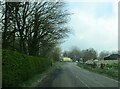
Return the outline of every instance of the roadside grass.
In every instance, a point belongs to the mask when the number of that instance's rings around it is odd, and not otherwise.
[[[84,64],[78,63],[77,65],[82,68],[86,69],[93,72],[101,74],[108,77],[112,78],[116,80],[118,80],[118,76],[119,78],[118,73],[118,63],[114,63],[110,65],[109,64],[104,67],[103,69],[99,67],[95,66],[97,67],[94,68],[86,64]]]
[[[55,63],[53,63],[53,65],[47,69],[47,70],[40,74],[38,74],[32,77],[32,78],[27,81],[23,82],[20,86],[25,87],[37,87],[42,80],[46,77],[57,68],[64,63],[57,62]]]

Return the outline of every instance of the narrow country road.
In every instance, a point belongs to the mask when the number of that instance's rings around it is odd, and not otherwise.
[[[99,74],[94,73],[81,68],[76,65],[77,64],[72,62],[68,62],[64,64],[55,70],[52,74],[42,81],[42,83],[38,86],[41,87],[88,87],[86,88],[91,89],[90,87],[118,87],[118,81],[108,78]]]

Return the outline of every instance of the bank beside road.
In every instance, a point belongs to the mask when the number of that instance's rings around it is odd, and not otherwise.
[[[53,63],[53,65],[47,69],[47,70],[42,73],[35,76],[29,80],[23,83],[22,86],[23,87],[34,87],[34,88],[39,86],[40,83],[48,76],[58,68],[60,68],[58,67],[64,63],[57,62],[55,63]]]
[[[38,83],[57,67],[59,64],[59,62],[51,62],[51,59],[48,59],[41,57],[34,56],[30,56],[20,53],[16,51],[7,50],[3,50],[2,53],[2,71],[3,69],[2,74],[2,87],[33,87],[37,85],[37,83]],[[53,64],[51,67],[51,63]]]
[[[101,66],[97,66],[97,64],[93,64],[81,63],[77,63],[78,66],[82,68],[86,69],[93,72],[101,74],[108,77],[112,78],[116,80],[118,80],[118,76],[119,78],[118,73],[118,66],[119,68],[118,64],[119,66],[118,61],[117,63],[105,64],[102,63]]]

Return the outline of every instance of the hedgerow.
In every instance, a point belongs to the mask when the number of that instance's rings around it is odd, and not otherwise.
[[[40,57],[37,57],[29,56],[13,51],[7,50],[3,50],[2,55],[2,79],[3,77],[2,82],[2,86],[5,87],[14,87],[18,86],[25,81],[26,81],[32,77],[33,76],[39,73],[41,73],[47,69],[50,65],[50,60]]]

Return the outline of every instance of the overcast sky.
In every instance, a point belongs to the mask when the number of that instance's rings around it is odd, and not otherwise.
[[[110,1],[111,0],[104,2],[106,1],[96,2],[88,0],[83,1],[83,2],[79,0],[80,1],[76,1],[78,2],[72,1],[73,2],[68,1],[66,5],[67,10],[71,13],[73,13],[73,15],[71,15],[71,19],[68,24],[68,25],[72,30],[73,34],[69,35],[69,36],[63,44],[61,44],[62,51],[63,50],[68,50],[72,47],[75,46],[81,49],[93,48],[99,52],[104,50],[109,51],[116,51],[118,48],[118,2],[114,1],[116,0]]]

